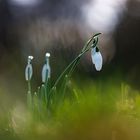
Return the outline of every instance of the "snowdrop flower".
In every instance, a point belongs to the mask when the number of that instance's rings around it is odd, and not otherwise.
[[[26,81],[30,81],[32,77],[33,73],[33,70],[31,62],[33,58],[33,56],[28,56],[28,60],[27,65],[25,71],[25,77]]]
[[[98,71],[100,71],[102,68],[103,63],[103,59],[101,54],[97,46],[91,49],[91,55],[92,61],[95,66],[95,69]]]
[[[50,78],[51,74],[51,70],[49,62],[50,53],[46,53],[46,58],[45,63],[42,70],[42,82],[44,83]]]

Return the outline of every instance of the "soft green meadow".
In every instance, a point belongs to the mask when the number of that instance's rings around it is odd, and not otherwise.
[[[27,110],[25,104],[19,102],[11,108],[10,107],[5,111],[1,111],[0,126],[0,139],[15,140],[21,139],[22,140],[35,140],[39,139],[43,140],[47,139],[52,140],[63,140],[67,139],[69,140],[74,139],[74,140],[78,139],[87,140],[85,139],[93,140],[95,139],[100,140],[104,139],[105,140],[139,140],[140,136],[139,129],[140,131],[140,93],[121,81],[117,81],[109,79],[105,83],[100,80],[95,81],[87,78],[86,85],[81,85],[76,81],[72,87],[72,91],[76,96],[74,100],[73,98],[67,99],[65,98],[62,103],[56,106],[52,113],[46,112],[45,108],[39,111],[37,107],[34,111]],[[132,98],[132,92],[134,95]],[[84,81],[81,82],[84,83]]]
[[[50,68],[47,66],[50,55],[47,54],[46,60],[43,68],[42,77],[42,83],[34,92],[32,88],[32,74],[31,61],[30,56],[27,66],[27,71],[25,72],[25,76],[27,83],[28,90],[26,94],[27,98],[27,102],[20,101],[15,103],[8,98],[4,95],[3,91],[0,91],[3,94],[0,94],[2,99],[0,103],[0,140],[139,140],[140,138],[140,91],[135,89],[125,82],[121,73],[122,72],[116,72],[112,73],[107,77],[91,78],[87,78],[84,76],[80,75],[79,79],[74,72],[77,65],[86,52],[97,46],[98,40],[98,33],[89,40],[76,58],[69,64],[55,82],[51,81]],[[96,65],[96,61],[93,60],[95,66],[98,71],[101,68],[100,65]],[[96,49],[98,53],[100,51]]]

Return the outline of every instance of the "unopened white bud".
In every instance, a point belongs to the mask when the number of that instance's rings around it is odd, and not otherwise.
[[[48,82],[48,80],[51,76],[51,70],[49,62],[50,53],[46,53],[46,61],[42,69],[42,81],[44,84],[47,80]]]
[[[25,69],[25,77],[26,81],[30,81],[32,77],[33,73],[33,69],[32,66],[31,61],[33,58],[33,56],[28,56],[28,61],[27,65]]]

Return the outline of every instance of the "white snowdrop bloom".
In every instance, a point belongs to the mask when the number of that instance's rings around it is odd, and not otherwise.
[[[91,55],[92,61],[95,66],[95,68],[98,72],[99,71],[102,69],[103,62],[103,59],[101,54],[98,48],[96,47],[95,47],[91,49]]]
[[[33,73],[33,70],[31,62],[33,58],[33,56],[28,56],[28,60],[27,65],[25,69],[25,77],[26,81],[30,81],[32,77]]]
[[[51,74],[51,70],[49,62],[50,53],[46,53],[46,58],[45,63],[42,70],[42,82],[44,83],[50,78]]]

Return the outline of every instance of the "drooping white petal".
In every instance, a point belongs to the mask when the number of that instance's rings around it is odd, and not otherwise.
[[[101,53],[100,52],[96,52],[94,56],[95,63],[95,67],[97,71],[100,71],[102,68],[103,63],[103,59]]]
[[[26,81],[27,81],[31,80],[33,73],[33,69],[31,64],[27,64],[25,71],[25,77]]]
[[[94,56],[96,52],[96,48],[95,47],[91,49],[91,51],[92,63],[95,64],[95,61],[93,56]]]
[[[98,72],[99,71],[102,69],[103,62],[103,59],[101,54],[98,50],[98,52],[96,52],[96,47],[95,47],[91,49],[91,55],[92,61],[95,66],[95,68]]]

